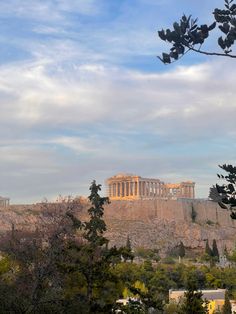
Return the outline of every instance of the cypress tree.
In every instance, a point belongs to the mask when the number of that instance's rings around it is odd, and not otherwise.
[[[216,240],[214,238],[213,242],[212,251],[212,256],[216,258],[218,262],[219,260],[219,252],[217,246]]]
[[[212,256],[213,255],[212,250],[209,245],[208,238],[206,242],[205,252],[208,256]]]
[[[131,242],[129,235],[128,234],[126,244],[126,248],[131,252],[132,251]]]
[[[223,310],[222,314],[232,314],[232,308],[229,297],[228,291],[226,291],[225,295],[225,299],[224,303]]]
[[[191,212],[191,218],[193,223],[196,221],[197,213],[195,209],[194,208],[193,204],[192,203]]]

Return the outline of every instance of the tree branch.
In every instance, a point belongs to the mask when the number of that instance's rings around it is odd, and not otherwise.
[[[206,55],[213,56],[220,56],[225,57],[236,58],[236,55],[229,54],[223,53],[209,52],[198,49],[196,49],[193,47],[186,46],[188,49],[193,51],[199,53]]]

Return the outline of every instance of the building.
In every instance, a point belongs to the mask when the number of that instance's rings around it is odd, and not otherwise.
[[[0,195],[0,207],[5,207],[9,206],[10,202],[10,199],[5,197],[1,197]]]
[[[194,199],[195,195],[194,186],[195,188],[195,183],[191,181],[188,181],[174,184],[170,183],[165,183],[159,180],[160,179],[143,178],[140,176],[129,174],[123,174],[121,173],[107,179],[106,182],[108,190],[108,195],[111,200],[125,200],[148,199],[163,198],[172,199],[185,198]]]
[[[202,295],[203,293],[202,299],[208,301],[208,312],[209,314],[213,314],[216,311],[221,311],[224,304],[225,296],[226,289],[217,289],[215,290],[202,290]],[[169,302],[173,302],[179,303],[184,296],[185,290],[169,290]]]

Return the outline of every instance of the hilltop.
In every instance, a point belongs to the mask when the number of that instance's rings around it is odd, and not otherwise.
[[[110,241],[110,245],[114,245],[121,246],[125,244],[128,235],[134,248],[139,247],[158,249],[164,254],[176,246],[182,241],[185,247],[195,252],[203,251],[207,238],[210,244],[215,238],[219,249],[222,252],[226,246],[229,250],[234,247],[236,239],[236,222],[232,220],[227,212],[219,207],[216,203],[203,200],[173,200],[157,199],[155,200],[121,201],[112,201],[111,204],[105,206],[104,218],[107,225],[107,230],[106,235]],[[30,205],[11,205],[7,208],[0,208],[0,234],[11,229],[13,224],[15,229],[35,229],[42,221],[51,224],[53,223],[57,216],[62,214],[66,209],[65,205],[51,204],[47,204],[48,210],[45,213],[45,204],[34,204]],[[87,220],[87,211],[89,204],[86,199],[80,199],[79,206],[77,210],[78,217],[83,220]]]

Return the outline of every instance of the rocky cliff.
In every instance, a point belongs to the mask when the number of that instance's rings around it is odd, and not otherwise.
[[[224,247],[231,249],[235,246],[236,236],[236,221],[232,220],[227,212],[219,207],[217,204],[209,201],[195,200],[140,200],[138,201],[114,201],[105,207],[105,213],[104,217],[107,225],[107,230],[106,235],[110,240],[111,245],[125,245],[128,234],[134,247],[158,248],[164,253],[177,245],[182,241],[187,248],[198,251],[204,249],[206,239],[211,243],[216,238],[219,250],[223,251]],[[7,208],[0,208],[0,234],[10,229],[13,223],[16,228],[35,229],[42,215],[42,207],[39,205],[12,205]],[[87,218],[87,210],[89,205],[85,200],[79,210],[78,216],[83,220]],[[48,217],[51,221],[53,223],[52,217]]]
[[[220,251],[223,251],[225,246],[230,250],[235,246],[236,236],[236,221],[232,220],[227,212],[219,207],[217,204],[209,201],[197,200],[143,200],[138,201],[114,201],[105,208],[105,218],[108,227],[107,236],[110,240],[112,244],[125,245],[128,234],[134,247],[142,247],[157,248],[165,252],[179,244],[181,240],[187,248],[194,250],[204,250],[207,238],[211,244],[214,238],[216,240]],[[196,216],[193,220],[193,212]]]

